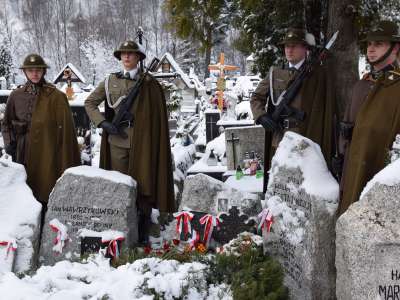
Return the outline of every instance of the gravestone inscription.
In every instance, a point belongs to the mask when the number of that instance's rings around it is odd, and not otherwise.
[[[345,213],[341,215],[336,224],[336,238],[337,298],[349,300],[362,299],[400,299],[400,224],[398,214],[400,207],[400,160],[396,160],[381,171],[368,183],[360,197],[360,200],[352,204]]]
[[[85,229],[97,232],[118,231],[124,234],[123,247],[132,247],[137,241],[136,188],[136,182],[129,176],[113,171],[107,171],[86,166],[82,166],[68,169],[56,184],[50,196],[43,230],[40,254],[43,264],[51,264],[64,259],[76,260],[80,258],[82,237],[79,232]],[[56,240],[56,245],[52,242]]]

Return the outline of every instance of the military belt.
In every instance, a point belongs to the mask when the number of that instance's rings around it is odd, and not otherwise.
[[[284,129],[298,128],[299,126],[299,122],[297,120],[290,118],[286,118],[282,120],[282,125]]]

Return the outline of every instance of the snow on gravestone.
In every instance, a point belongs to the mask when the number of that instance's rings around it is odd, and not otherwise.
[[[336,264],[337,272],[336,291],[338,300],[367,299],[400,299],[400,223],[399,219],[400,201],[400,160],[396,160],[378,173],[367,185],[362,193],[359,201],[352,204],[349,208],[338,220],[336,226]]]
[[[339,188],[338,184],[329,171],[319,146],[307,138],[292,132],[287,132],[280,143],[272,162],[266,197],[266,206],[271,210],[274,220],[271,233],[264,232],[264,251],[279,259],[285,271],[285,283],[289,288],[291,299],[306,299],[325,300],[334,299],[335,291],[335,268],[334,264],[335,252],[335,214],[338,203]]]
[[[26,183],[26,173],[23,166],[7,160],[0,157],[0,263],[0,272],[13,271],[18,273],[30,271],[36,267],[37,257],[39,249],[40,221],[40,217],[42,206],[34,197],[31,190]]]
[[[109,171],[87,166],[68,168],[57,182],[49,198],[48,207],[45,219],[41,242],[40,259],[42,264],[51,265],[58,261],[67,259],[76,260],[80,257],[82,248],[81,239],[88,238],[88,229],[99,233],[92,236],[93,239],[99,239],[99,236],[110,235],[106,232],[122,232],[125,239],[122,243],[123,247],[132,246],[137,242],[136,187],[136,183],[131,177],[115,171]],[[86,232],[82,238],[82,231]],[[95,246],[88,245],[88,249]]]
[[[216,215],[223,212],[228,212],[232,206],[236,206],[240,211],[248,216],[255,216],[261,211],[261,202],[255,194],[239,191],[222,182],[204,174],[200,174],[189,176],[185,179],[182,201],[178,210],[188,210],[206,213]]]

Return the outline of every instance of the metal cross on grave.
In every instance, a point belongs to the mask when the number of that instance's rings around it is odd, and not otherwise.
[[[240,140],[239,138],[235,137],[234,138],[234,134],[232,131],[231,136],[231,138],[226,140],[227,142],[231,142],[232,144],[232,155],[234,167],[235,170],[237,166],[236,163],[236,157],[235,146],[235,142],[239,142]]]

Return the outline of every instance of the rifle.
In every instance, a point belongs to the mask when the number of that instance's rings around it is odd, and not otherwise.
[[[305,112],[292,107],[290,107],[290,103],[294,100],[300,89],[304,80],[311,74],[314,66],[322,63],[325,59],[327,55],[329,50],[335,41],[338,35],[339,31],[337,31],[332,37],[324,48],[320,52],[317,56],[312,58],[300,69],[300,73],[296,77],[289,87],[281,93],[277,101],[278,104],[272,114],[272,118],[275,122],[280,123],[282,117],[286,117],[293,116],[297,120],[302,122],[305,118]]]
[[[154,57],[150,64],[147,68],[146,72],[141,75],[138,81],[135,86],[131,89],[126,97],[121,101],[119,110],[112,120],[112,124],[118,129],[118,133],[121,137],[126,138],[129,136],[125,133],[122,128],[125,122],[130,124],[134,122],[134,115],[130,111],[132,107],[134,102],[138,95],[141,87],[146,77],[150,72],[154,72],[157,68],[160,61],[158,58]]]

